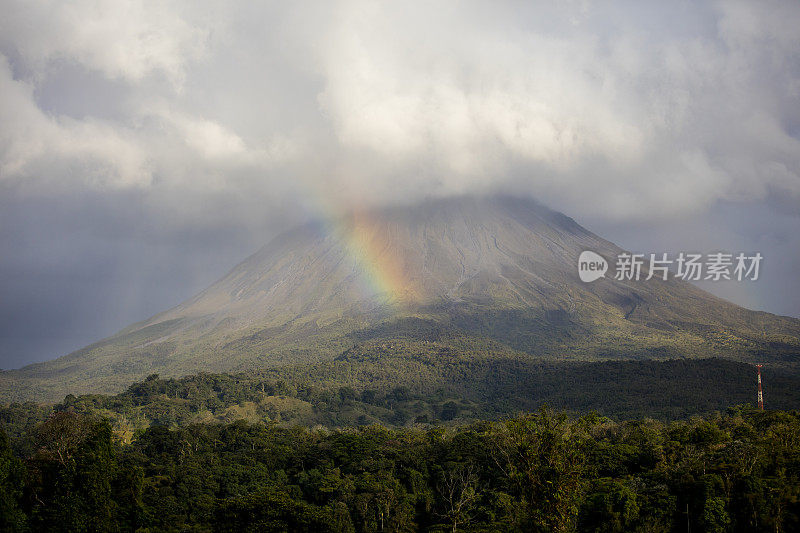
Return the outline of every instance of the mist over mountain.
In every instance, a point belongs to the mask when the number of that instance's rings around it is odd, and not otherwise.
[[[498,196],[441,199],[405,206],[351,212],[343,217],[302,226],[280,235],[204,291],[180,305],[127,328],[109,338],[58,359],[0,374],[4,399],[44,398],[59,399],[68,393],[115,392],[152,373],[171,377],[206,372],[258,371],[283,365],[310,364],[338,359],[363,360],[382,356],[411,357],[435,344],[456,357],[495,356],[548,360],[651,359],[721,357],[747,362],[767,360],[778,365],[794,365],[800,355],[800,320],[743,309],[679,280],[617,281],[611,275],[588,284],[580,281],[577,274],[578,255],[590,249],[610,260],[623,250],[577,224],[574,220],[532,201]]]

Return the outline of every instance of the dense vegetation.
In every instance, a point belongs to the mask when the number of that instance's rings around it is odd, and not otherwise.
[[[657,531],[684,530],[688,525],[692,531],[792,531],[800,527],[800,412],[736,410],[683,421],[661,422],[646,419],[619,423],[594,415],[571,417],[546,410],[493,422],[481,422],[455,428],[440,427],[391,429],[376,425],[334,431],[242,422],[226,424],[199,424],[173,430],[153,425],[127,445],[115,437],[108,421],[64,408],[12,440],[0,431],[0,529],[7,531],[283,531]]]
[[[452,425],[534,411],[545,404],[561,410],[582,413],[592,411],[619,419],[642,418],[677,419],[755,401],[755,368],[747,364],[717,359],[700,360],[588,362],[564,363],[528,362],[507,359],[453,360],[446,351],[412,357],[372,357],[372,353],[351,351],[345,359],[247,374],[200,374],[177,379],[164,379],[154,375],[114,396],[97,395],[67,396],[60,404],[48,407],[29,402],[0,407],[0,421],[15,438],[56,410],[69,409],[110,419],[114,431],[128,441],[152,425],[182,427],[195,423],[232,422],[239,419],[288,425],[350,427],[378,423],[392,428],[417,424]],[[800,377],[768,366],[763,370],[767,406],[774,409],[793,409],[800,405]]]
[[[755,369],[749,365],[720,359],[554,363],[485,358],[463,361],[436,347],[413,358],[392,358],[377,347],[352,351],[335,361],[237,375],[205,373],[173,380],[152,375],[117,395],[68,396],[58,404],[15,403],[0,407],[0,531],[569,531],[683,531],[688,521],[692,531],[789,531],[800,527],[800,415],[795,411],[753,411]],[[764,372],[768,407],[788,410],[800,404],[797,375],[768,367]],[[546,403],[558,411],[539,410]],[[739,403],[752,407],[725,409]]]

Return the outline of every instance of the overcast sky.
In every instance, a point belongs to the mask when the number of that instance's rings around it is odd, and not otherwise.
[[[625,248],[643,251],[759,251],[765,256],[761,281],[753,283],[706,284],[702,287],[750,308],[800,317],[800,2],[781,2],[562,2],[348,2],[181,2],[0,0],[0,369],[58,357],[175,304],[199,291],[286,227],[314,214],[315,199],[325,196],[344,209],[351,202],[381,203],[466,193],[510,192],[534,197]]]

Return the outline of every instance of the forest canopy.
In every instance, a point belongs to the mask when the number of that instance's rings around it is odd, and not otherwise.
[[[332,430],[262,423],[195,424],[175,429],[155,424],[126,444],[114,433],[108,420],[67,408],[56,412],[12,440],[0,431],[0,529],[7,531],[275,531],[669,531],[690,525],[692,531],[792,531],[800,527],[800,413],[736,408],[725,413],[669,422],[646,419],[617,422],[593,414],[577,417],[545,409],[500,420],[450,427],[414,427],[391,429],[378,425]]]

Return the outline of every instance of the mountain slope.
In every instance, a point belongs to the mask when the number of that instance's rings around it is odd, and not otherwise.
[[[795,364],[800,353],[800,320],[745,310],[684,282],[655,280],[623,282],[605,278],[589,284],[579,281],[576,270],[578,254],[588,248],[612,260],[622,249],[579,226],[572,219],[530,201],[497,197],[438,200],[414,206],[352,213],[327,225],[313,224],[287,232],[235,267],[229,274],[187,302],[126,329],[108,339],[58,359],[0,374],[4,398],[60,398],[69,392],[114,392],[150,373],[182,375],[206,371],[238,371],[334,359],[352,350],[397,355],[418,353],[434,340],[460,357],[493,354],[524,359],[634,359],[719,356],[750,362],[765,359],[782,364]]]

